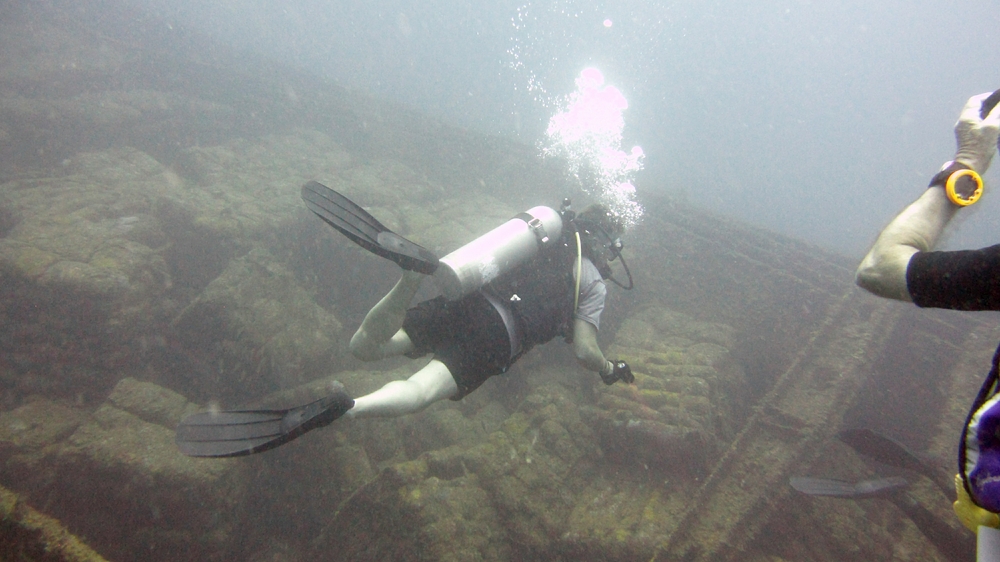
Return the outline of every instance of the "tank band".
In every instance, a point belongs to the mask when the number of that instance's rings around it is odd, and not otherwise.
[[[541,245],[548,243],[550,239],[541,220],[526,212],[523,212],[518,214],[514,217],[522,220],[527,223],[528,227],[535,235]]]

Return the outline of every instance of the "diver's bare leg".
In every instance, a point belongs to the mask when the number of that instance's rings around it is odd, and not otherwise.
[[[406,333],[400,329],[410,302],[420,286],[423,275],[406,269],[394,288],[371,309],[349,343],[353,356],[365,361],[372,361],[395,355],[400,355],[412,349],[413,345]]]
[[[431,360],[426,366],[406,380],[392,381],[373,393],[355,399],[354,407],[346,413],[346,417],[395,417],[417,412],[435,402],[454,396],[459,389],[447,367],[439,360]]]

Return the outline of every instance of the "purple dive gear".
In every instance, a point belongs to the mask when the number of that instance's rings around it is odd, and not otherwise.
[[[1000,428],[1000,394],[995,394],[974,412],[967,426],[963,439],[965,451],[965,461],[962,467],[963,479],[973,501],[981,507],[995,513],[1000,512],[1000,437],[997,433]]]
[[[1000,429],[1000,395],[997,384],[1000,377],[1000,346],[994,355],[991,370],[979,391],[968,414],[959,445],[959,472],[964,487],[975,504],[991,512],[1000,513]]]

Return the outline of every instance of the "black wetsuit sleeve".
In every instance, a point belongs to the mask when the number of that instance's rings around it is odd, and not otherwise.
[[[908,290],[914,303],[919,306],[960,310],[1000,310],[1000,244],[977,250],[924,252],[919,252],[913,255],[908,265],[906,275]]]

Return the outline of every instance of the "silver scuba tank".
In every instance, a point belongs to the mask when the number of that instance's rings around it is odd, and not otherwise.
[[[519,215],[440,259],[440,264],[434,273],[435,282],[441,293],[449,300],[456,300],[476,290],[495,279],[503,273],[535,256],[539,250],[557,242],[562,234],[562,218],[556,210],[545,206],[537,206]]]

